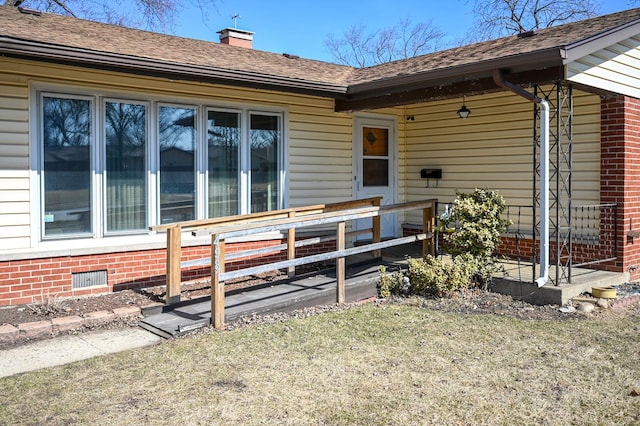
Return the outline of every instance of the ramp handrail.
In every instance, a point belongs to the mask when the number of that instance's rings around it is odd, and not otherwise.
[[[428,253],[433,254],[433,240],[437,200],[433,199],[381,206],[379,197],[371,199],[317,206],[309,206],[296,211],[287,210],[284,215],[279,211],[263,215],[258,219],[244,215],[241,220],[236,217],[226,219],[177,223],[172,226],[158,226],[151,230],[167,230],[167,303],[179,302],[180,286],[180,235],[183,228],[190,228],[194,236],[211,236],[211,323],[217,329],[224,328],[224,312],[225,300],[224,281],[230,279],[273,270],[287,268],[291,274],[295,267],[325,260],[336,259],[336,295],[337,303],[345,303],[345,258],[351,255],[373,251],[378,257],[380,249],[422,240],[423,255]],[[226,272],[225,267],[225,251],[226,239],[236,237],[249,236],[271,231],[279,231],[287,229],[287,260],[283,260]],[[336,224],[335,240],[336,244],[335,250],[297,258],[295,256],[295,230],[300,228],[328,224]],[[380,215],[406,211],[422,208],[423,228],[420,234],[381,241],[380,234]],[[372,243],[346,248],[346,237],[360,232],[346,233],[346,221],[372,218],[372,227],[364,231],[372,235]]]
[[[166,304],[178,303],[180,299],[181,271],[183,266],[190,266],[187,262],[181,263],[182,231],[189,231],[196,232],[200,229],[218,226],[248,224],[259,222],[266,222],[271,220],[336,211],[344,209],[368,206],[380,206],[382,197],[372,197],[368,198],[334,203],[303,206],[263,212],[206,219],[185,221],[153,226],[148,229],[153,233],[167,231],[166,287]],[[288,259],[293,259],[295,255],[295,248],[304,245],[303,241],[296,243],[295,228],[289,228],[287,235],[287,247],[280,246],[267,248],[268,251],[279,251],[286,248]],[[380,235],[379,217],[373,221],[373,227],[368,231],[373,233],[373,241],[379,241]],[[192,264],[210,264],[210,258],[188,262]],[[295,276],[295,267],[289,267],[288,272],[290,277]],[[255,254],[259,254],[260,250],[255,250]]]

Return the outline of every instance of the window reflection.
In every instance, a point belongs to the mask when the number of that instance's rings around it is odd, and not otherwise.
[[[279,116],[252,114],[250,121],[251,179],[251,212],[269,211],[279,208],[278,152],[281,138],[281,132],[279,122]]]
[[[191,220],[195,218],[195,189],[196,180],[195,145],[195,119],[196,113],[195,109],[189,108],[162,106],[159,112],[159,123],[160,133],[159,137],[160,155],[160,213],[161,223],[167,223],[180,221]]]
[[[147,198],[146,183],[146,106],[142,105],[119,102],[106,102],[105,107],[106,168],[106,219],[108,232],[120,231],[141,230],[146,228],[146,202]]]
[[[238,202],[239,198],[238,185],[238,166],[239,154],[238,149],[240,137],[240,114],[234,112],[208,111],[208,118],[207,132],[208,140],[208,217],[218,217],[238,214]]]
[[[44,236],[88,233],[92,232],[91,219],[91,133],[92,129],[91,110],[91,101],[82,99],[58,98],[44,96],[43,101],[43,149],[44,171],[43,175],[44,193]]]

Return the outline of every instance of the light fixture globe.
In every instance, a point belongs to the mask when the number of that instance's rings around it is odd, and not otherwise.
[[[464,119],[468,118],[471,113],[471,109],[470,111],[463,103],[462,107],[457,111],[458,116],[462,119]]]

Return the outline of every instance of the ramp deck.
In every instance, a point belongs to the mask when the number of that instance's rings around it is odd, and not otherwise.
[[[328,269],[260,286],[229,292],[225,295],[225,322],[229,323],[254,315],[290,311],[302,308],[336,303],[336,280],[335,269]],[[162,307],[161,312],[149,316],[141,320],[140,327],[166,338],[177,337],[189,331],[209,325],[211,317],[211,303],[210,296]],[[346,302],[352,302],[377,296],[376,286],[379,276],[378,267],[381,263],[379,258],[347,266],[345,285],[346,289]]]

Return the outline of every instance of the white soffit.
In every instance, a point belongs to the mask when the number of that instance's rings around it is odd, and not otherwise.
[[[566,65],[567,69],[567,80],[582,84],[596,88],[633,97],[640,98],[640,35],[636,35],[581,57],[574,59]]]

